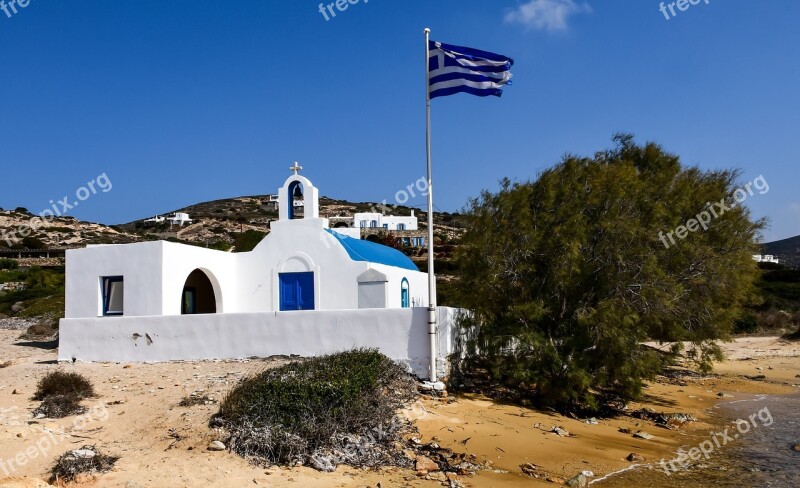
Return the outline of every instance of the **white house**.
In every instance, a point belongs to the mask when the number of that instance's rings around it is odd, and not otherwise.
[[[170,217],[167,220],[172,224],[176,224],[182,226],[186,223],[191,223],[192,221],[188,213],[179,212]]]
[[[414,214],[414,210],[411,210],[411,216],[399,216],[385,215],[375,212],[354,213],[353,217],[354,227],[361,228],[381,228],[387,230],[395,230],[402,231],[407,230],[411,231],[418,230],[418,222],[417,218]]]
[[[66,360],[111,361],[151,361],[240,358],[284,354],[316,355],[357,347],[377,347],[393,358],[406,361],[414,372],[425,377],[431,353],[428,344],[427,316],[428,296],[427,273],[422,273],[406,255],[390,247],[346,236],[329,228],[327,219],[319,217],[319,192],[306,177],[298,174],[298,165],[279,191],[279,220],[271,223],[271,232],[249,253],[230,253],[163,241],[115,245],[101,245],[66,251],[66,311],[60,327],[59,359]],[[441,308],[438,315],[445,334],[439,338],[440,350],[435,354],[441,358],[450,354],[450,327],[453,310]],[[299,186],[304,194],[303,216],[296,219],[292,196]]]
[[[773,255],[753,255],[753,259],[757,262],[762,263],[762,262],[767,263],[772,263],[779,264],[779,259]]]

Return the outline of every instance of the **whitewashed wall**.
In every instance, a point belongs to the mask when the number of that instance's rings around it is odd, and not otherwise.
[[[124,276],[124,313],[129,316],[180,315],[181,296],[186,279],[194,269],[201,269],[206,272],[215,287],[218,313],[237,309],[236,297],[239,283],[236,277],[236,255],[204,248],[161,241],[130,244],[92,246],[82,249],[68,250],[66,256],[66,307],[65,314],[66,318],[97,317],[102,315],[101,277]]]
[[[386,355],[407,364],[412,372],[420,377],[428,377],[429,349],[427,308],[328,311],[303,311],[239,314],[180,315],[141,317],[110,317],[61,320],[59,334],[59,361],[129,362],[160,362],[182,360],[233,359],[295,354],[308,357],[343,351],[358,347],[377,348]],[[446,374],[446,359],[453,351],[456,310],[440,306],[438,310],[440,325],[438,338],[440,375]]]

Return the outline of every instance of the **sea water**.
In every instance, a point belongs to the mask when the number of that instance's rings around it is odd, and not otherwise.
[[[676,453],[672,464],[667,459],[663,465],[659,460],[593,483],[598,488],[622,488],[648,486],[661,488],[750,487],[789,488],[800,487],[800,452],[794,451],[794,446],[800,444],[800,395],[788,396],[761,396],[739,399],[719,404],[714,411],[717,427],[706,436],[701,435],[694,437]],[[688,454],[694,454],[694,461]]]

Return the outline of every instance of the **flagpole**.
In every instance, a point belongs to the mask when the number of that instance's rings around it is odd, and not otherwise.
[[[426,137],[428,209],[427,215],[428,245],[428,330],[430,345],[430,382],[437,382],[437,330],[435,277],[434,270],[434,244],[433,221],[432,175],[431,156],[431,113],[429,56],[430,52],[429,43],[430,29],[425,27],[425,71],[426,115]]]

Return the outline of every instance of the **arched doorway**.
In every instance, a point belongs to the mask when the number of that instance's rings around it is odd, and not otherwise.
[[[213,284],[206,273],[199,269],[195,269],[188,276],[183,289],[181,303],[181,314],[210,314],[217,313],[217,299]]]

